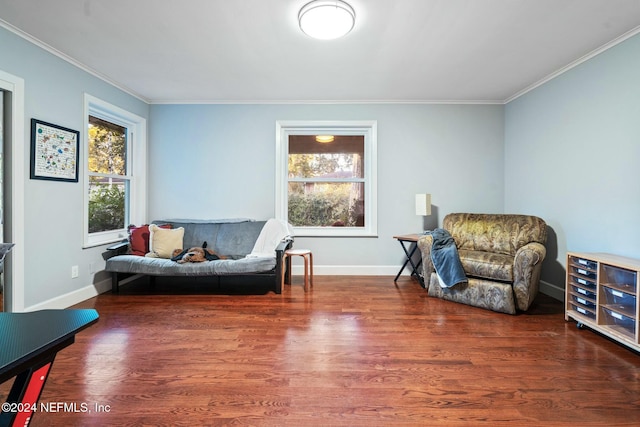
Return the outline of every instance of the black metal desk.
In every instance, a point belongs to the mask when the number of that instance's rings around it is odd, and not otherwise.
[[[406,259],[400,270],[394,279],[394,282],[396,282],[408,264],[410,264],[412,268],[411,276],[417,279],[424,289],[425,285],[423,278],[418,270],[422,263],[421,257],[416,264],[415,262],[414,264],[413,257],[418,248],[417,243],[420,237],[424,236],[424,234],[409,234],[407,235],[401,235],[393,236],[393,238],[399,241],[406,256]],[[405,243],[409,243],[409,248],[406,247]]]
[[[0,426],[25,426],[29,424],[34,412],[38,410],[38,401],[57,352],[73,343],[75,339],[75,334],[96,322],[99,316],[95,309],[79,309],[77,310],[46,310],[24,313],[0,313],[0,384],[15,377],[12,387],[0,413]]]

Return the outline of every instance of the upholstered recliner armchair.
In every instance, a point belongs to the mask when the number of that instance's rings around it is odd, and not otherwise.
[[[460,283],[448,288],[441,286],[432,261],[431,254],[433,239],[431,235],[425,235],[419,239],[418,246],[422,254],[423,277],[430,296],[436,297],[504,313],[515,314],[517,310],[527,311],[538,292],[542,262],[546,254],[546,223],[536,216],[521,215],[493,214],[451,213],[444,218],[442,228],[448,231],[454,239],[463,269],[468,279],[468,283]]]

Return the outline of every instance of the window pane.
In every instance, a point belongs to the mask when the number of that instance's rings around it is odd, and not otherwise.
[[[91,176],[89,180],[89,233],[124,229],[126,221],[128,223],[128,208],[127,204],[129,189],[129,180],[98,177]]]
[[[291,135],[289,141],[288,174],[289,178],[335,178],[339,179],[358,178],[363,178],[364,136],[332,136],[331,142],[319,142],[315,139],[322,137],[311,135]]]
[[[364,227],[364,183],[315,183],[289,183],[288,192],[288,220],[293,226],[304,227],[336,227],[340,226],[353,227]]]
[[[90,172],[117,175],[126,175],[126,138],[127,130],[126,128],[89,115],[89,122],[88,137],[89,141],[88,168]]]

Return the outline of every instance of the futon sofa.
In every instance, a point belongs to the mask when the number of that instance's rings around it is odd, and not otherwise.
[[[292,246],[293,236],[291,227],[286,223],[273,219],[267,221],[239,220],[168,220],[154,221],[149,225],[130,228],[130,236],[128,240],[109,247],[105,270],[112,274],[112,292],[117,293],[122,280],[133,275],[140,275],[174,277],[185,277],[258,276],[268,277],[273,282],[273,290],[278,294],[282,292],[281,276],[284,266],[282,262],[284,251]],[[216,254],[220,259],[197,262],[187,262],[181,263],[171,259],[180,250],[203,246]],[[154,243],[154,232],[157,239]]]
[[[454,241],[467,282],[459,283],[450,287],[442,286],[432,262],[432,252],[433,237],[427,234],[418,240],[418,246],[422,255],[423,277],[430,296],[514,315],[518,310],[525,311],[529,308],[538,293],[542,262],[546,254],[545,246],[547,233],[545,221],[535,216],[523,215],[495,214],[453,213],[445,216],[442,228],[448,232]]]

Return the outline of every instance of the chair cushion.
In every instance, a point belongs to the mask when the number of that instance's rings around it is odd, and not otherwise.
[[[482,278],[508,282],[513,282],[514,278],[513,273],[514,257],[509,255],[482,251],[459,249],[458,251],[463,268],[467,275]]]

